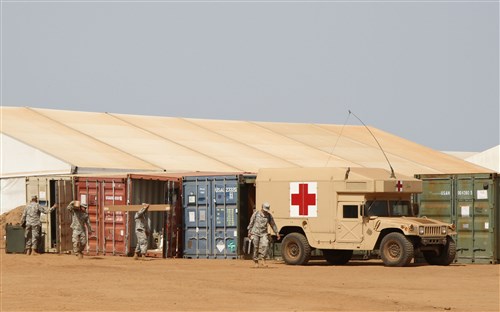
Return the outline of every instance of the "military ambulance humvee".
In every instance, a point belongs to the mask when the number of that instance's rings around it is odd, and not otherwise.
[[[451,236],[456,234],[454,225],[422,217],[415,217],[417,207],[411,205],[411,195],[422,191],[422,181],[411,177],[389,178],[390,174],[387,170],[371,168],[296,168],[262,169],[258,172],[256,183],[257,203],[270,202],[272,214],[282,237],[281,252],[286,264],[301,265],[308,263],[313,248],[320,249],[329,264],[346,264],[351,258],[354,250],[378,250],[385,266],[405,266],[411,262],[416,251],[420,250],[429,264],[440,265],[448,265],[454,260],[456,253],[456,244]]]

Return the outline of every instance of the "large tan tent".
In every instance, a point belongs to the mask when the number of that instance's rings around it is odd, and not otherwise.
[[[191,175],[247,173],[251,176],[261,168],[322,167],[380,168],[387,170],[392,166],[397,177],[419,175],[424,182],[424,196],[419,198],[421,210],[428,216],[454,221],[459,231],[457,245],[471,251],[457,257],[465,262],[496,263],[498,258],[498,231],[491,232],[498,223],[496,216],[498,197],[498,180],[495,172],[450,155],[436,151],[373,127],[346,125],[281,123],[246,121],[213,120],[82,112],[29,108],[1,107],[1,193],[0,200],[2,213],[23,204],[30,193],[38,194],[40,199],[53,202],[60,193],[66,202],[73,198],[88,198],[92,192],[96,203],[107,201],[98,197],[97,193],[106,196],[105,185],[112,185],[111,199],[133,204],[129,197],[123,196],[125,188],[124,176],[113,179],[112,175],[143,175],[149,179],[155,175],[164,177],[181,176],[186,183]],[[78,181],[79,195],[71,188],[75,174]],[[47,246],[52,246],[56,234],[50,230]],[[241,207],[252,207],[256,199],[252,199]],[[145,183],[153,193],[159,189]],[[95,181],[96,176],[105,177],[103,182]],[[248,194],[252,194],[253,186],[246,189]],[[100,248],[95,240],[96,251]],[[158,185],[164,186],[162,178]]]
[[[383,152],[396,172],[406,175],[427,174],[483,173],[492,171],[447,154],[436,151],[373,127],[369,127],[383,149],[379,148],[376,141],[365,126],[285,123],[197,119],[155,116],[148,116],[42,109],[23,107],[1,107],[2,166],[1,178],[49,174],[92,173],[106,171],[225,172],[257,172],[259,168],[272,167],[367,167],[390,168]]]

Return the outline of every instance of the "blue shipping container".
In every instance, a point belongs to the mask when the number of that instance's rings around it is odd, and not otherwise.
[[[249,208],[253,208],[248,205],[249,196],[255,198],[255,187],[247,182],[254,181],[255,177],[245,177],[238,175],[231,176],[214,176],[184,177],[183,182],[184,239],[184,250],[183,254],[185,258],[212,258],[233,259],[238,258],[241,253],[240,237],[246,236],[246,224],[239,225],[248,219]],[[240,227],[244,233],[240,235]]]

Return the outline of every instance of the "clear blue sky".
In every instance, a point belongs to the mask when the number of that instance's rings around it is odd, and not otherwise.
[[[482,151],[499,144],[499,3],[495,1],[252,1],[121,1],[11,1],[1,2],[1,71],[1,105],[133,114],[220,119],[344,124],[350,109],[367,124],[432,148],[445,151]],[[351,116],[348,124],[361,124]]]

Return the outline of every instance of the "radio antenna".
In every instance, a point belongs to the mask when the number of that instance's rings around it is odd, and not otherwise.
[[[349,109],[349,114],[351,114],[358,119],[369,132],[375,140],[383,154],[390,168],[391,172],[390,178],[396,178],[394,171],[389,161],[389,160],[380,144],[377,139],[371,131],[358,116],[357,116],[350,110]]]
[[[350,110],[349,113],[341,129],[339,136],[338,136],[335,144],[332,149],[326,162],[325,167],[327,166],[330,160],[337,145],[345,127],[350,116]]]

